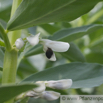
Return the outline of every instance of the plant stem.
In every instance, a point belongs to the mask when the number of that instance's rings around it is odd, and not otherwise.
[[[3,71],[2,83],[3,85],[12,84],[10,83],[14,84],[16,80],[16,76],[17,66],[17,58],[18,54],[16,49],[11,50],[10,52],[6,51],[5,52],[4,60]],[[6,102],[4,103],[13,103],[14,99],[12,99]]]
[[[20,38],[21,34],[21,30],[15,30],[17,31],[13,31],[9,32],[8,37],[9,35],[9,39],[10,41],[12,46],[15,42],[16,40],[16,39]],[[23,0],[13,0],[12,8],[11,13],[11,18],[15,12],[17,8],[20,4],[22,1]]]
[[[16,77],[17,65],[18,53],[16,49],[17,48],[12,48],[11,51],[7,51],[6,49],[4,59],[3,71],[2,84],[5,85],[10,84],[14,84],[16,81]],[[21,31],[19,30],[17,31],[12,31],[8,33],[9,40],[8,41],[10,40],[11,46],[13,46],[14,42],[15,44],[16,39],[20,37],[21,35]],[[12,8],[11,13],[11,18],[17,8],[21,2],[23,0],[13,0]],[[12,99],[6,102],[4,103],[14,103],[14,99]]]
[[[5,43],[6,49],[9,51],[12,49],[8,38],[7,34],[1,25],[0,26],[0,32],[2,36]]]
[[[5,51],[4,61],[3,72],[3,76],[2,83],[5,84],[15,83],[16,76],[17,62],[17,58],[18,54],[16,49],[12,49],[14,50],[9,51],[11,52]]]

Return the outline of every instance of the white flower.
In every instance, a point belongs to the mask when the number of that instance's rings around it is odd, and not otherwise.
[[[24,41],[20,38],[18,38],[15,42],[16,47],[17,49],[21,49],[24,45]]]
[[[70,47],[69,43],[64,42],[54,41],[46,39],[41,39],[41,44],[45,47],[43,49],[45,53],[47,58],[52,61],[56,61],[56,59],[55,55],[53,51],[58,52],[66,52],[69,48]]]
[[[28,91],[25,96],[36,98],[42,98],[47,100],[50,101],[58,99],[60,97],[60,93],[52,91],[45,91],[46,87],[45,86],[55,89],[65,89],[70,88],[72,84],[72,80],[70,79],[61,79],[63,80],[53,81],[55,80],[49,81],[39,81],[35,83],[39,85],[40,86],[36,88],[31,91]]]
[[[52,61],[56,61],[56,58],[54,52],[66,52],[69,48],[70,47],[69,43],[65,42],[54,41],[47,39],[41,39],[39,40],[40,33],[38,33],[38,34],[34,36],[32,35],[28,37],[27,36],[27,41],[32,45],[34,46],[38,44],[40,40],[40,43],[44,46],[43,49],[45,53],[47,58]]]
[[[41,97],[40,96],[39,93],[37,93],[33,91],[28,91],[26,94],[26,96],[37,98]]]
[[[33,91],[28,91],[26,94],[26,96],[36,98],[42,98],[50,101],[58,99],[60,97],[60,93],[52,91],[44,91],[40,93],[37,93]]]
[[[40,33],[37,33],[39,34],[29,36],[28,38],[27,36],[27,41],[33,46],[37,45],[39,43],[39,39]]]
[[[70,88],[72,84],[72,80],[70,79],[62,79],[64,80],[52,81],[47,81],[45,82],[47,87],[49,87],[55,89],[66,89]]]
[[[55,100],[59,98],[60,97],[60,93],[52,91],[45,91],[41,93],[41,97],[49,101]]]
[[[39,93],[45,91],[46,88],[45,83],[44,81],[37,81],[39,82],[34,83],[38,85],[38,87],[32,90],[35,92]]]

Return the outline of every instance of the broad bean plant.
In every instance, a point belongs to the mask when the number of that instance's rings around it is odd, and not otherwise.
[[[60,103],[60,95],[99,95],[103,94],[103,33],[103,0],[0,0],[0,103],[56,103]]]

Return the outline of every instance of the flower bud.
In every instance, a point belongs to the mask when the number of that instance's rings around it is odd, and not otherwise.
[[[34,87],[33,91],[39,93],[45,91],[46,86],[45,88],[45,82],[41,81],[39,81],[35,83],[39,86],[35,88]]]
[[[41,93],[41,97],[49,101],[55,100],[59,98],[60,97],[60,93],[52,91],[45,91]]]
[[[49,87],[55,89],[66,89],[70,88],[72,84],[72,80],[70,79],[62,79],[64,80],[52,81],[47,81],[45,82],[47,87]]]
[[[24,45],[24,41],[20,38],[18,38],[15,42],[16,47],[17,49],[21,49]]]
[[[38,93],[36,93],[33,91],[28,91],[26,94],[26,96],[30,97],[39,98],[40,97]]]
[[[29,36],[28,38],[27,36],[27,41],[33,46],[37,45],[39,42],[39,37],[40,33],[37,33],[39,34]]]

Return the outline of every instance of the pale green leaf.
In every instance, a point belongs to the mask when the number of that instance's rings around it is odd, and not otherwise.
[[[103,84],[103,65],[102,65],[95,63],[69,63],[71,64],[66,64],[55,67],[50,68],[43,71],[39,72],[35,74],[33,74],[24,80],[22,81],[25,82],[30,82],[41,81],[52,80],[67,79],[71,79],[73,80],[73,84],[71,88],[87,88],[99,86],[102,84]]]
[[[86,55],[87,62],[94,63],[98,63],[103,64],[103,53],[99,52],[92,52]]]
[[[90,11],[98,2],[103,1],[101,0],[92,0],[94,1],[88,0],[30,0],[32,1],[27,0],[23,0],[23,1],[16,11],[15,13],[8,23],[8,30],[12,30],[25,28],[30,27],[34,25],[38,25],[52,22],[69,21],[71,21]]]
[[[24,84],[14,85],[4,86],[0,86],[0,103],[3,103],[8,100],[20,94],[21,93],[25,92],[32,89],[36,87],[36,85],[28,83],[29,84]]]
[[[94,25],[80,26],[82,27],[73,28],[65,29],[58,31],[55,33],[54,34],[54,35],[50,37],[50,39],[55,40],[59,40],[67,42],[71,42],[72,41],[80,38],[85,35],[90,34],[98,30],[99,28],[100,30],[103,26],[102,24],[94,24]]]
[[[79,48],[73,43],[70,43],[70,48],[67,52],[61,53],[64,57],[73,62],[76,61],[85,62],[86,60],[84,56],[81,52]]]
[[[14,0],[0,0],[0,19],[2,19],[6,21],[8,21],[10,18],[10,14],[12,2]]]

